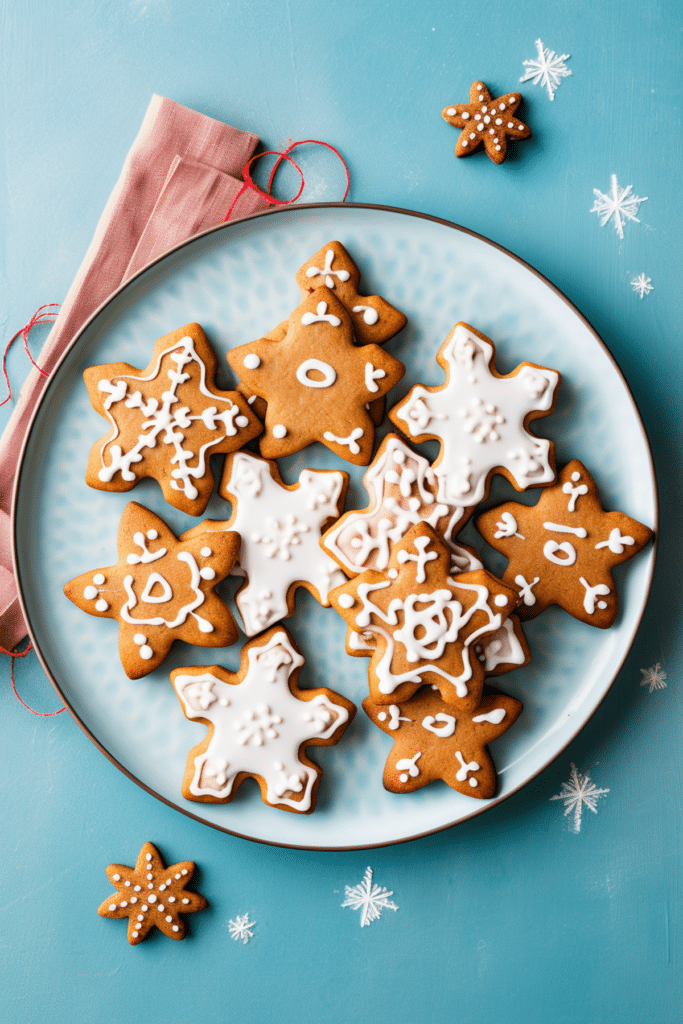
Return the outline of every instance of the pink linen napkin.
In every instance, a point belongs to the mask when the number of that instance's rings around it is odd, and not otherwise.
[[[49,373],[79,329],[109,295],[147,263],[199,231],[220,224],[243,184],[241,170],[260,142],[257,135],[231,127],[163,97],[153,95],[137,137],[125,161],[120,176],[100,218],[91,243],[36,363]],[[11,651],[27,633],[12,572],[9,509],[19,457],[32,413],[48,380],[33,367],[21,390],[11,418],[0,440],[0,645]],[[230,219],[266,209],[269,204],[252,190],[243,192]]]

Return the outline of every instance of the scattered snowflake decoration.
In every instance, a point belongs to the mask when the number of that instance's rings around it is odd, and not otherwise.
[[[399,910],[398,906],[388,899],[394,892],[372,883],[373,870],[368,866],[362,882],[355,886],[345,886],[346,899],[340,906],[345,907],[350,907],[355,910],[361,910],[360,926],[363,927],[380,918],[383,909]]]
[[[611,175],[611,188],[609,194],[604,194],[597,189],[593,190],[596,198],[589,212],[595,212],[601,217],[600,225],[604,226],[613,216],[615,228],[621,240],[624,236],[623,226],[626,219],[639,223],[637,215],[641,202],[647,201],[648,196],[641,198],[631,193],[632,186],[630,185],[623,189],[619,187],[616,175]]]
[[[654,287],[651,283],[651,278],[647,277],[642,273],[637,277],[630,281],[633,291],[639,293],[641,299],[652,291]]]
[[[640,670],[643,676],[640,685],[649,687],[649,694],[656,690],[660,690],[667,687],[666,680],[667,676],[666,672],[662,670],[660,663],[656,663],[653,667]]]
[[[532,80],[534,85],[540,84],[547,89],[550,101],[554,101],[554,94],[560,84],[560,79],[572,75],[570,71],[563,62],[571,56],[565,53],[557,57],[555,52],[544,47],[542,42],[539,38],[535,43],[539,59],[533,60],[526,60],[522,63],[528,69],[520,79],[520,83]]]
[[[562,800],[565,804],[565,817],[572,813],[572,819],[569,825],[569,830],[574,833],[579,834],[581,826],[582,810],[584,805],[597,815],[597,801],[608,793],[610,789],[598,789],[588,775],[581,775],[572,762],[570,766],[570,776],[569,781],[563,783],[559,794],[552,796],[549,800]]]
[[[253,936],[252,930],[256,923],[249,921],[248,914],[244,914],[230,920],[228,926],[231,937],[236,941],[241,940],[245,945]]]

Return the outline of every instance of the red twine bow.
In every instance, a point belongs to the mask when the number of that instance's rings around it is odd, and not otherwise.
[[[33,315],[28,323],[14,334],[9,340],[4,351],[2,362],[2,369],[8,391],[7,397],[0,403],[0,407],[4,406],[12,398],[12,390],[6,366],[8,352],[14,340],[20,335],[23,339],[25,352],[33,366],[45,377],[50,376],[34,360],[28,346],[28,337],[32,328],[41,323],[52,323],[58,312],[46,312],[51,307],[61,307],[56,303],[50,303],[40,307]]]
[[[305,186],[305,180],[302,170],[288,154],[298,146],[309,144],[321,145],[331,150],[342,162],[346,176],[346,188],[341,202],[346,200],[350,187],[350,178],[348,168],[344,159],[336,148],[330,144],[319,140],[309,139],[292,142],[284,152],[268,151],[254,155],[245,165],[242,172],[245,183],[235,197],[224,219],[224,223],[229,220],[238,200],[246,190],[251,189],[272,205],[284,206],[294,203],[301,195]],[[278,199],[270,193],[276,172],[283,160],[287,160],[300,174],[301,182],[299,189],[293,198],[285,200]],[[274,155],[278,157],[271,171],[266,192],[260,189],[254,182],[250,172],[251,163],[267,155]]]
[[[10,668],[10,674],[12,686],[15,695],[21,704],[34,715],[42,717],[51,717],[65,711],[65,707],[60,708],[58,711],[47,713],[38,712],[31,708],[19,695],[16,688],[14,673],[14,662],[15,658],[25,658],[34,645],[30,642],[24,650],[20,652],[16,650],[10,652],[0,645],[0,653],[10,656],[11,661]]]

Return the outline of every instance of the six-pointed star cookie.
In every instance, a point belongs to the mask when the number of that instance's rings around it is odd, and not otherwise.
[[[65,585],[64,592],[73,603],[91,615],[119,620],[119,653],[124,670],[131,679],[141,678],[156,669],[165,658],[176,639],[200,646],[225,646],[237,642],[238,629],[225,603],[213,592],[214,587],[231,571],[239,551],[239,535],[235,533],[207,533],[199,526],[190,540],[178,539],[161,519],[138,503],[131,502],[126,505],[120,521],[117,540],[118,564],[85,572]]]
[[[452,539],[455,531],[461,529],[472,511],[458,505],[447,505],[436,500],[436,478],[426,458],[412,451],[396,434],[389,434],[384,440],[363,479],[364,486],[370,498],[370,503],[365,509],[346,512],[338,522],[323,535],[321,545],[342,567],[349,577],[371,568],[382,572],[387,568],[392,548],[412,526],[422,521],[428,522],[453,550],[458,550]]]
[[[355,705],[328,688],[298,689],[297,682],[304,659],[283,627],[276,627],[242,647],[240,670],[236,674],[216,666],[175,669],[170,676],[187,718],[209,726],[206,738],[189,752],[182,790],[184,798],[200,802],[228,803],[246,777],[254,777],[259,784],[263,801],[271,806],[300,813],[309,813],[314,810],[321,769],[304,754],[307,745],[329,746],[337,742],[355,715]]]
[[[456,143],[455,154],[459,157],[469,155],[483,142],[486,153],[494,163],[501,164],[505,159],[508,136],[513,139],[524,139],[531,136],[530,128],[513,115],[522,99],[519,93],[509,93],[492,100],[489,91],[482,82],[477,81],[470,87],[470,102],[466,104],[455,104],[445,107],[442,112],[442,117],[451,125],[463,129]]]
[[[398,702],[387,707],[367,698],[362,706],[373,722],[394,739],[394,745],[385,765],[383,782],[386,789],[395,793],[412,792],[437,779],[442,779],[452,788],[466,795],[485,799],[494,796],[496,785],[496,772],[486,746],[509,728],[522,711],[522,703],[509,696],[498,694],[484,696],[478,708],[468,711],[455,710],[444,702],[433,687],[423,687],[411,700]]]
[[[146,842],[141,849],[134,869],[122,864],[112,864],[105,868],[109,879],[118,891],[102,903],[98,909],[98,915],[112,919],[128,918],[128,940],[131,946],[141,942],[151,929],[155,926],[170,938],[180,940],[184,938],[185,928],[181,914],[193,913],[207,907],[207,901],[203,896],[186,890],[186,886],[190,881],[196,865],[192,862],[181,862],[166,868],[154,844]]]
[[[518,491],[551,483],[555,480],[553,443],[536,437],[527,430],[530,421],[551,413],[555,406],[555,394],[561,376],[556,371],[524,361],[508,375],[500,375],[495,368],[495,349],[491,340],[465,323],[457,323],[437,353],[437,361],[447,373],[445,385],[429,387],[417,385],[388,414],[392,422],[419,443],[431,439],[440,440],[441,449],[433,468],[439,483],[437,498],[440,502],[473,506],[486,498],[492,473],[502,473]]]
[[[386,574],[370,570],[354,578],[331,593],[330,602],[355,633],[372,632],[376,638],[369,667],[370,694],[377,704],[399,703],[410,698],[423,682],[435,683],[447,704],[467,710],[477,706],[481,697],[485,669],[477,657],[470,652],[471,645],[498,629],[513,610],[518,599],[517,593],[483,569],[452,576],[450,568],[451,554],[447,546],[427,523],[419,523],[393,548]]]
[[[280,342],[261,340],[230,350],[227,360],[249,389],[267,400],[265,432],[260,441],[261,454],[267,458],[280,458],[300,450],[318,439],[336,454],[350,462],[362,465],[369,464],[375,429],[366,408],[369,401],[383,396],[404,375],[403,365],[375,344],[359,347],[354,344],[350,315],[331,289],[323,287],[310,294],[290,316],[287,336]]]
[[[93,407],[111,423],[111,431],[92,447],[86,473],[87,485],[100,490],[129,491],[144,477],[153,477],[158,481],[168,503],[192,515],[200,515],[206,507],[214,485],[208,456],[236,450],[261,432],[262,426],[244,398],[236,392],[217,391],[214,386],[216,360],[202,328],[193,322],[156,341],[150,364],[142,371],[124,362],[91,367],[83,373]]]
[[[578,619],[603,629],[611,626],[617,616],[618,602],[611,568],[630,558],[646,544],[652,535],[652,529],[619,512],[606,512],[602,509],[598,488],[581,461],[573,460],[563,470],[556,485],[543,491],[539,501],[534,507],[510,502],[490,510],[478,518],[477,527],[489,544],[510,560],[503,578],[506,583],[517,588],[522,600],[517,612],[524,618],[533,618],[551,604],[557,604]]]

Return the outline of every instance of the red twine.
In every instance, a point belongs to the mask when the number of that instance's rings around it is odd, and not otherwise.
[[[272,205],[278,205],[282,206],[294,203],[301,195],[305,186],[305,180],[302,170],[288,154],[298,146],[309,144],[321,145],[331,150],[342,162],[346,176],[346,188],[341,202],[346,200],[350,187],[350,178],[348,168],[344,159],[335,147],[320,140],[308,139],[292,142],[284,152],[274,151],[267,151],[253,156],[245,165],[242,172],[245,183],[235,197],[225,217],[223,223],[228,221],[240,197],[247,189],[251,189]],[[301,178],[301,184],[295,196],[287,200],[281,200],[271,194],[271,189],[276,172],[283,160],[287,160],[298,172]],[[250,172],[251,163],[267,155],[274,155],[278,157],[270,174],[267,187],[268,191],[264,192],[254,182]]]
[[[38,712],[31,708],[19,695],[16,688],[14,673],[14,662],[15,658],[24,658],[34,646],[30,641],[28,645],[23,651],[9,651],[0,645],[0,653],[7,655],[11,658],[10,673],[12,687],[15,695],[21,704],[34,715],[41,717],[51,717],[61,713],[67,708],[63,707],[56,712],[44,713]]]
[[[52,323],[58,312],[44,312],[51,307],[61,307],[56,303],[50,303],[42,306],[34,313],[29,322],[11,337],[5,348],[2,361],[2,369],[9,395],[0,403],[0,407],[9,402],[12,396],[12,390],[6,366],[8,352],[14,340],[20,335],[23,339],[25,352],[33,366],[45,377],[50,376],[33,359],[28,346],[28,336],[33,327],[42,323]]]

